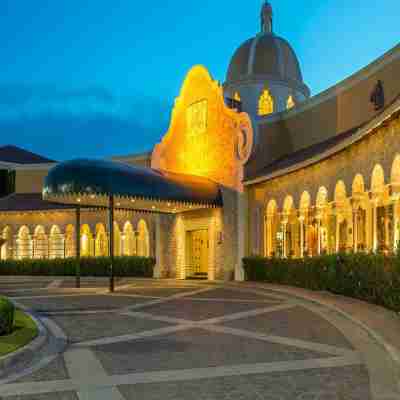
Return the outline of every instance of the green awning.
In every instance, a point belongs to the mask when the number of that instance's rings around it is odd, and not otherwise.
[[[66,204],[78,204],[88,206],[107,206],[109,197],[114,196],[116,208],[136,209],[163,212],[179,212],[185,210],[200,208],[222,207],[222,195],[218,185],[206,178],[188,175],[167,172],[116,162],[101,160],[78,159],[61,163],[51,169],[45,180],[43,192],[43,199]]]

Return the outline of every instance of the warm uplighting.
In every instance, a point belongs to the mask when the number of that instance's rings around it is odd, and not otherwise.
[[[77,198],[77,202],[80,203],[81,201],[81,199],[79,198]]]

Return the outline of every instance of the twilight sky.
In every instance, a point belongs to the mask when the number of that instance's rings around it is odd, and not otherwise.
[[[241,43],[258,32],[261,0],[214,0],[190,1],[176,0],[140,2],[133,0],[2,0],[0,18],[0,145],[14,144],[57,160],[86,156],[97,157],[134,153],[150,150],[167,130],[171,107],[188,70],[195,64],[204,64],[216,79],[223,82],[229,61],[235,50]],[[292,44],[300,60],[305,81],[314,95],[342,80],[384,53],[399,42],[399,0],[368,1],[354,0],[308,0],[304,2],[289,0],[271,0],[275,12],[274,31]]]

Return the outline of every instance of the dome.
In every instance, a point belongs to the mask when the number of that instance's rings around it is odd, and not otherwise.
[[[299,62],[295,53],[289,43],[285,40],[271,33],[265,33],[248,40],[237,49],[233,56],[228,69],[226,83],[234,83],[251,79],[270,79],[282,81],[292,81],[302,84],[303,80]]]

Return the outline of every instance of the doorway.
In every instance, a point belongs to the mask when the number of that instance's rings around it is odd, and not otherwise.
[[[209,246],[208,229],[203,229],[201,230],[187,231],[186,236],[187,263],[186,276],[187,279],[208,279],[208,272],[209,262],[208,258],[209,252]]]

